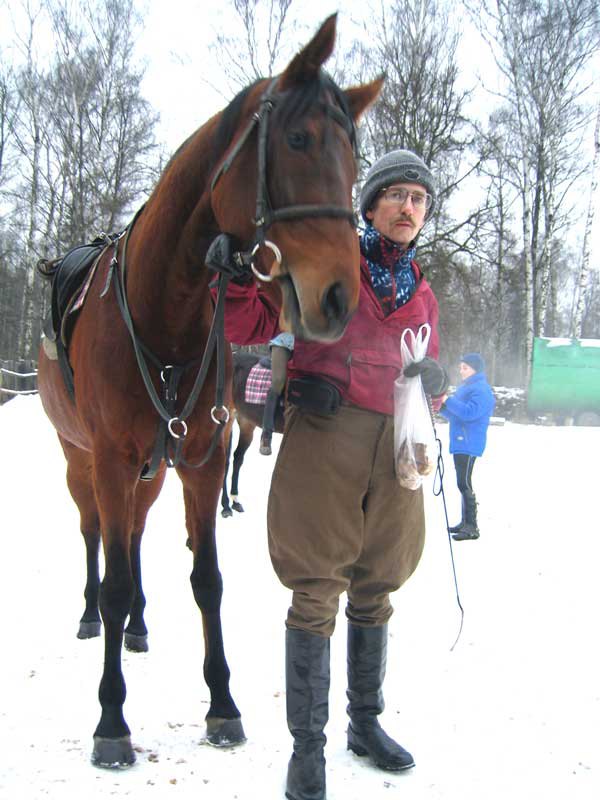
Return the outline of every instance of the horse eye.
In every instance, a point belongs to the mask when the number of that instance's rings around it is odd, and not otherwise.
[[[306,150],[308,147],[310,139],[308,132],[296,130],[298,131],[293,131],[288,134],[288,142],[291,148],[295,150]]]

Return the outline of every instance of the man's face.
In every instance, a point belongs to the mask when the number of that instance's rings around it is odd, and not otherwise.
[[[459,366],[459,370],[461,377],[463,381],[475,374],[476,371],[469,365],[464,362],[460,362]]]
[[[427,211],[426,204],[416,206],[413,200],[412,193],[423,197],[427,194],[425,189],[422,185],[413,183],[394,183],[383,192],[378,194],[371,209],[366,212],[366,216],[380,233],[398,244],[407,246],[414,239],[423,227]],[[393,199],[395,189],[405,189],[410,193],[402,204]]]

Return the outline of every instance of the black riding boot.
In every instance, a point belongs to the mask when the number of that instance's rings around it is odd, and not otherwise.
[[[465,501],[464,496],[461,492],[461,521],[457,525],[448,527],[448,531],[452,534],[459,532],[464,524],[465,520]]]
[[[288,766],[286,796],[290,800],[324,800],[326,783],[324,748],[326,741],[324,729],[328,719],[328,699],[330,679],[330,639],[296,629],[286,629],[286,681],[287,723],[294,740],[294,750]]]
[[[467,492],[463,494],[464,502],[464,516],[463,521],[458,531],[452,534],[454,540],[458,541],[475,539],[479,538],[480,534],[477,523],[477,504],[475,494],[471,492]]]
[[[263,415],[263,421],[261,438],[260,443],[260,453],[264,455],[271,455],[272,452],[271,447],[272,436],[275,424],[275,416],[279,399],[279,394],[269,389],[265,403]]]
[[[400,771],[414,766],[414,760],[411,754],[389,737],[381,727],[377,718],[384,708],[382,689],[386,668],[387,644],[387,625],[372,627],[361,627],[348,623],[348,687],[347,694],[349,701],[347,709],[350,719],[348,730],[348,748],[359,756],[369,755],[376,765],[382,769],[392,771]]]

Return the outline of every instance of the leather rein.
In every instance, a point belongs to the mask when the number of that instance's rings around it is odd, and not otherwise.
[[[139,479],[151,481],[157,473],[163,459],[168,467],[184,466],[190,468],[199,468],[207,463],[212,456],[229,418],[229,410],[224,406],[225,362],[224,311],[226,290],[230,277],[224,272],[220,273],[216,305],[203,357],[183,365],[164,365],[141,340],[136,333],[126,294],[126,255],[129,236],[144,207],[142,206],[124,231],[113,242],[114,251],[102,296],[106,294],[112,280],[114,284],[119,309],[131,339],[139,371],[150,399],[160,418],[151,460],[145,464]],[[274,78],[262,95],[259,106],[233,148],[215,172],[211,185],[211,193],[222,174],[226,173],[258,124],[258,168],[255,224],[256,234],[254,243],[248,251],[240,251],[233,254],[237,267],[246,271],[250,268],[255,276],[264,282],[272,280],[271,276],[260,273],[254,266],[254,258],[261,246],[272,250],[279,265],[282,259],[278,246],[266,239],[266,231],[274,222],[311,217],[328,217],[346,219],[353,225],[356,218],[352,210],[342,206],[313,204],[293,205],[273,209],[270,202],[267,183],[267,155],[269,116],[277,100],[275,86],[278,79]],[[188,431],[187,420],[193,411],[207,376],[215,349],[217,357],[217,375],[214,404],[210,416],[216,427],[204,457],[198,463],[190,463],[183,458],[182,451]],[[199,364],[194,383],[181,411],[176,413],[178,386],[181,378],[188,369]],[[343,111],[331,103],[325,106],[326,113],[347,131],[354,150],[356,146],[353,120]],[[153,383],[148,362],[158,371],[160,378],[160,395]],[[123,237],[122,253],[119,260],[119,244]]]

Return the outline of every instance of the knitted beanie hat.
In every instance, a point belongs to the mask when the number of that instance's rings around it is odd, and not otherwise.
[[[485,363],[483,357],[478,353],[474,352],[472,353],[466,353],[460,357],[460,361],[467,364],[475,370],[475,372],[485,372]]]
[[[363,218],[367,222],[366,212],[371,208],[374,198],[380,190],[396,183],[417,183],[423,185],[432,198],[432,203],[426,214],[426,218],[430,216],[434,208],[436,196],[433,175],[422,159],[413,152],[402,149],[398,149],[390,152],[383,156],[371,166],[362,187],[360,195],[360,208]]]

